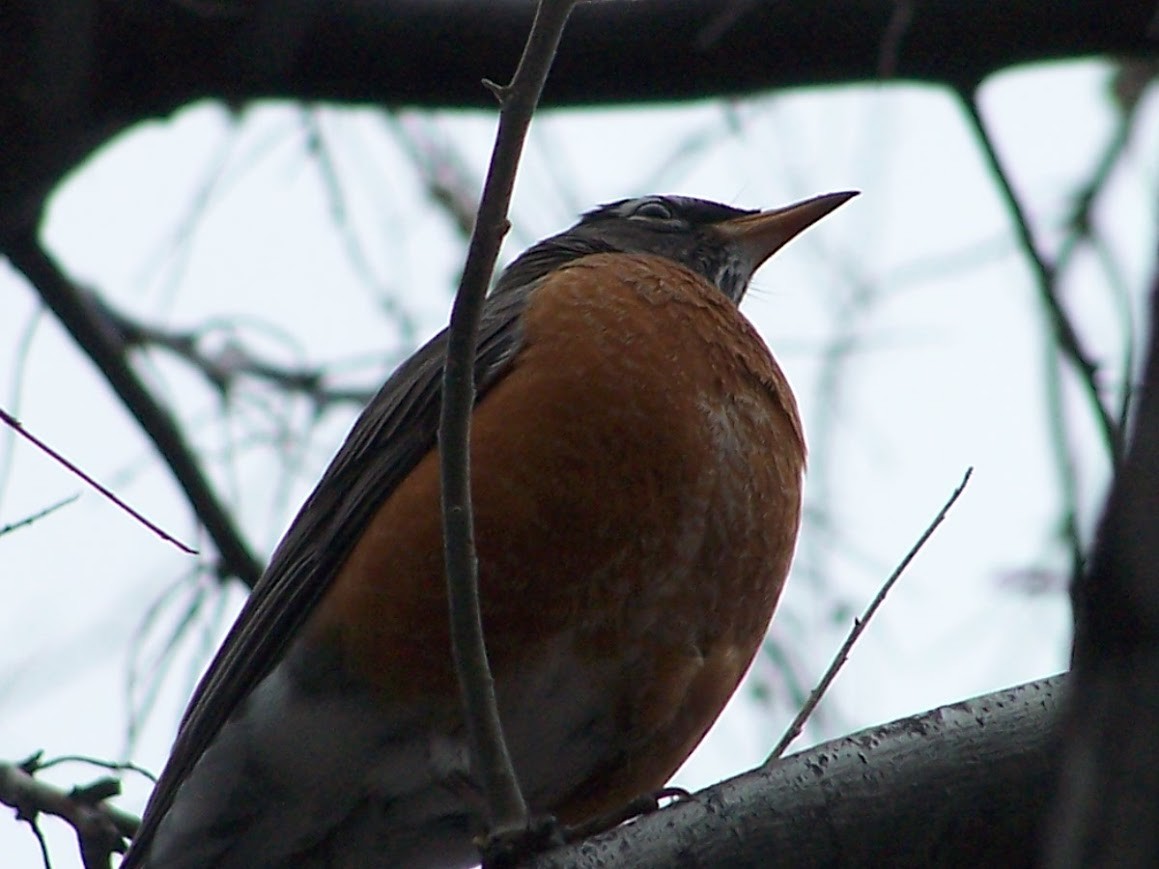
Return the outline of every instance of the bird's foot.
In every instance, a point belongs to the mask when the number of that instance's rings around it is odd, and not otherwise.
[[[539,853],[610,830],[627,821],[659,810],[666,800],[676,801],[693,798],[689,791],[678,787],[666,787],[650,793],[641,795],[615,810],[600,815],[573,826],[564,826],[552,815],[533,817],[526,828],[487,835],[475,841],[482,856],[482,869],[508,869]]]
[[[665,800],[677,801],[692,798],[691,793],[683,788],[675,787],[666,787],[650,793],[640,795],[619,808],[587,820],[580,824],[565,828],[564,837],[567,842],[578,841],[612,829],[627,821],[659,810]]]
[[[507,869],[518,865],[530,857],[567,843],[566,830],[553,815],[544,815],[531,818],[527,826],[522,829],[489,834],[476,841],[482,857],[482,869]]]

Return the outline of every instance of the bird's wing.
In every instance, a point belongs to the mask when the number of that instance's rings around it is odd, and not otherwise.
[[[320,481],[287,532],[192,697],[167,764],[153,792],[133,846],[122,867],[130,869],[146,851],[160,821],[172,803],[177,790],[236,707],[274,667],[296,633],[325,592],[376,509],[435,444],[441,401],[441,382],[447,339],[445,329],[409,358],[395,372],[366,407]],[[488,298],[481,322],[476,366],[477,400],[498,380],[520,344],[520,315],[535,284],[501,289]]]

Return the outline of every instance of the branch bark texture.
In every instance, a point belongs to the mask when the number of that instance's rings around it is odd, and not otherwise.
[[[7,223],[34,220],[44,198],[58,179],[117,131],[204,98],[235,104],[266,98],[390,105],[491,108],[491,96],[478,85],[482,73],[502,78],[511,74],[536,7],[532,0],[330,0],[228,0],[145,2],[138,0],[8,0],[0,9],[0,157],[0,235]],[[994,71],[1029,62],[1094,55],[1158,56],[1159,43],[1147,33],[1155,12],[1153,0],[1008,0],[933,0],[900,4],[895,0],[815,0],[803,4],[768,0],[635,0],[629,3],[583,3],[574,12],[542,101],[547,106],[671,101],[742,95],[786,87],[871,81],[885,77],[948,85],[965,92]]]
[[[1104,513],[1089,569],[1072,588],[1075,623],[1072,694],[1066,713],[1058,798],[1052,822],[1047,865],[1059,869],[1092,866],[1149,866],[1159,857],[1159,743],[1155,736],[1159,717],[1159,261],[1158,257],[1152,295],[1150,346],[1131,444],[1123,467],[1116,478]]]
[[[1041,841],[1040,826],[1051,796],[1057,747],[1055,723],[1065,680],[1056,676],[959,703],[856,733],[790,756],[774,766],[751,771],[695,794],[692,798],[597,837],[549,853],[528,864],[535,869],[614,867],[618,869],[666,869],[670,867],[883,867],[1030,867],[1036,865]]]
[[[479,778],[487,808],[489,833],[494,837],[516,834],[528,828],[528,809],[517,780],[502,729],[483,634],[470,481],[470,422],[476,395],[475,373],[479,326],[484,302],[503,238],[508,230],[507,214],[525,139],[574,0],[542,0],[510,86],[489,85],[501,103],[499,126],[462,277],[451,314],[444,371],[439,430],[442,515],[453,656],[459,680],[472,755],[472,767]]]

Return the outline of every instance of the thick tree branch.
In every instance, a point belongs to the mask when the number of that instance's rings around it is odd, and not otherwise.
[[[1060,783],[1046,864],[1057,869],[1085,866],[1150,866],[1159,858],[1159,744],[1156,740],[1156,724],[1159,719],[1159,261],[1158,257],[1152,294],[1150,345],[1130,448],[1115,481],[1102,520],[1089,571],[1072,588],[1075,623],[1073,692],[1066,713]]]
[[[600,836],[550,852],[526,865],[535,869],[714,867],[881,867],[1028,867],[1036,864],[1044,806],[1049,804],[1057,749],[1055,725],[1064,679],[1055,676],[869,729],[790,756],[771,768],[754,770],[714,786],[672,806]]]
[[[711,867],[915,867],[1033,866],[1038,855],[1042,814],[1049,801],[1057,752],[1056,723],[1066,678],[1056,676],[953,704],[833,740],[713,786],[663,810],[593,838],[540,855],[525,865],[539,869]],[[125,836],[136,830],[136,818],[117,813],[116,828]]]
[[[129,2],[122,0],[11,0],[0,6],[0,56],[10,59],[0,71],[0,223],[28,224],[57,180],[116,132],[203,98],[239,103],[258,98],[376,103],[386,105],[491,107],[477,83],[482,72],[506,75],[521,50],[535,6],[530,0],[441,0],[435,4],[402,0],[298,0],[221,0],[215,3]],[[894,78],[945,84],[966,92],[987,75],[1010,66],[1055,58],[1094,55],[1157,56],[1159,45],[1148,33],[1154,0],[1007,0],[932,0],[914,4],[900,17],[896,0],[814,0],[805,4],[767,0],[635,0],[629,3],[583,3],[576,10],[544,96],[545,105],[587,105],[629,101],[652,102],[745,94],[785,87]]]

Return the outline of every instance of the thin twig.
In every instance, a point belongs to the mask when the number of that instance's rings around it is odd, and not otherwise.
[[[1157,67],[1154,62],[1121,60],[1112,91],[1118,111],[1115,128],[1097,161],[1091,175],[1074,196],[1074,206],[1067,220],[1068,233],[1060,246],[1056,259],[1056,268],[1059,273],[1065,272],[1076,252],[1083,243],[1091,248],[1102,265],[1113,301],[1120,317],[1123,346],[1121,389],[1122,393],[1116,418],[1120,432],[1126,432],[1132,400],[1136,358],[1136,340],[1131,294],[1094,227],[1094,208],[1127,150],[1138,114],[1138,103]]]
[[[171,535],[128,504],[118,496],[74,463],[27,430],[20,421],[0,407],[0,422],[4,423],[79,478],[164,540],[168,541],[184,552],[196,555],[197,551]]]
[[[1073,366],[1101,432],[1113,467],[1118,467],[1122,456],[1122,435],[1113,415],[1100,396],[1097,379],[1097,368],[1067,314],[1058,296],[1057,267],[1048,262],[1038,247],[1025,212],[999,156],[973,95],[960,91],[959,97],[971,126],[980,144],[984,157],[1012,219],[1017,237],[1034,271],[1040,300],[1048,316],[1059,351]]]
[[[230,513],[220,499],[173,417],[146,385],[130,364],[124,339],[93,303],[92,296],[74,283],[40,244],[33,225],[0,239],[0,245],[14,267],[22,272],[43,301],[81,349],[91,360],[162,456],[220,555],[222,576],[235,576],[252,588],[261,573],[261,566],[250,551]]]
[[[301,115],[308,139],[308,146],[317,166],[329,206],[331,221],[340,239],[350,266],[363,283],[374,291],[376,300],[388,318],[392,320],[404,345],[413,346],[418,335],[418,325],[413,315],[402,305],[398,294],[388,291],[377,274],[364,245],[358,235],[350,217],[350,208],[337,162],[328,142],[319,107],[303,108]]]
[[[383,118],[393,138],[405,152],[430,201],[448,217],[457,233],[466,241],[470,238],[479,204],[476,194],[479,180],[462,159],[446,144],[437,140],[432,131],[433,123],[424,116],[388,109],[383,113]]]
[[[125,707],[128,711],[125,754],[129,754],[137,743],[144,723],[152,713],[185,639],[190,635],[205,606],[210,589],[209,584],[197,580],[203,566],[199,565],[174,578],[148,605],[131,637],[127,677],[125,681]],[[146,659],[146,645],[152,642],[154,631],[161,636],[161,648],[154,652],[150,645]],[[176,624],[162,626],[162,617],[177,612]],[[205,649],[200,649],[196,659],[199,667],[209,657]],[[194,683],[186,686],[184,696],[191,695]]]
[[[10,381],[7,401],[14,414],[19,414],[23,395],[26,386],[25,379],[33,344],[40,324],[44,322],[46,313],[43,306],[37,305],[26,321],[16,341],[16,345],[11,355]],[[11,447],[15,440],[15,432],[9,432],[3,440],[3,446],[8,448],[0,451],[0,505],[2,505],[6,489],[10,483],[15,451]]]
[[[79,494],[74,494],[42,509],[20,520],[0,527],[0,537],[17,530],[26,527],[68,505],[74,502],[79,498]],[[1,408],[0,413],[4,412]]]
[[[84,764],[98,767],[113,772],[134,772],[146,778],[155,785],[157,781],[157,775],[149,770],[134,763],[126,761],[109,761],[85,755],[62,755],[45,760],[38,757],[36,767],[37,771],[46,769],[65,764]]]
[[[1114,168],[1118,165],[1130,139],[1133,113],[1125,111],[1120,113],[1115,131],[1105,146],[1090,176],[1073,197],[1074,205],[1066,220],[1067,232],[1054,259],[1053,274],[1056,283],[1072,264],[1075,254],[1084,244],[1092,248],[1103,263],[1108,279],[1110,293],[1120,315],[1123,345],[1122,378],[1122,393],[1115,419],[1118,432],[1125,432],[1132,394],[1132,383],[1135,372],[1135,340],[1130,295],[1120,282],[1114,280],[1113,265],[1100,254],[1102,247],[1094,230],[1093,211],[1100,195],[1105,189]],[[1085,566],[1085,552],[1080,531],[1078,473],[1067,429],[1060,371],[1060,354],[1049,348],[1044,363],[1044,379],[1048,412],[1055,424],[1048,426],[1049,436],[1062,491],[1058,531],[1067,546],[1070,561],[1070,581],[1078,580]]]
[[[450,322],[439,431],[444,546],[454,659],[462,693],[473,766],[479,777],[488,813],[488,825],[492,838],[528,829],[529,817],[503,736],[482,629],[471,500],[468,446],[471,413],[475,397],[474,370],[478,328],[486,292],[502,240],[508,229],[507,213],[523,142],[574,0],[541,0],[520,61],[509,87],[491,87],[501,105],[496,141]]]
[[[1100,428],[1112,467],[1117,467],[1121,457],[1123,429],[1099,393],[1096,367],[1085,349],[1058,295],[1059,277],[1089,226],[1090,212],[1098,187],[1091,187],[1081,193],[1069,221],[1070,232],[1053,262],[1048,262],[1038,246],[1028,219],[972,94],[959,92],[960,99],[1012,220],[1019,243],[1032,267],[1040,298],[1053,334],[1053,345],[1046,348],[1047,357],[1044,361],[1045,399],[1052,424],[1048,426],[1049,438],[1062,495],[1059,522],[1059,532],[1068,550],[1072,579],[1077,578],[1083,567],[1084,557],[1080,533],[1077,471],[1071,449],[1061,381],[1061,368],[1064,360],[1073,366]],[[1113,142],[1091,183],[1113,166],[1115,150]]]
[[[818,705],[847,659],[852,648],[858,640],[896,582],[944,519],[963,492],[973,473],[971,466],[966,471],[960,483],[925,530],[882,586],[861,617],[855,620],[849,633],[824,675],[790,726],[775,747],[764,765],[769,766],[779,759],[788,747],[801,733],[805,724]]]
[[[318,367],[284,365],[262,358],[251,352],[242,340],[231,334],[230,327],[212,323],[187,331],[168,330],[130,317],[102,300],[94,300],[121,334],[127,347],[163,350],[185,361],[199,373],[222,395],[229,393],[245,377],[264,382],[285,393],[305,396],[317,411],[343,404],[361,408],[372,398],[376,390],[327,386],[325,369]],[[221,350],[211,352],[201,348],[206,335],[224,331],[228,335],[227,342]]]
[[[52,863],[48,848],[46,839],[39,825],[37,816],[29,817],[18,811],[16,814],[18,820],[23,820],[28,824],[31,831],[38,844],[41,855],[42,863],[45,869],[52,869]]]

